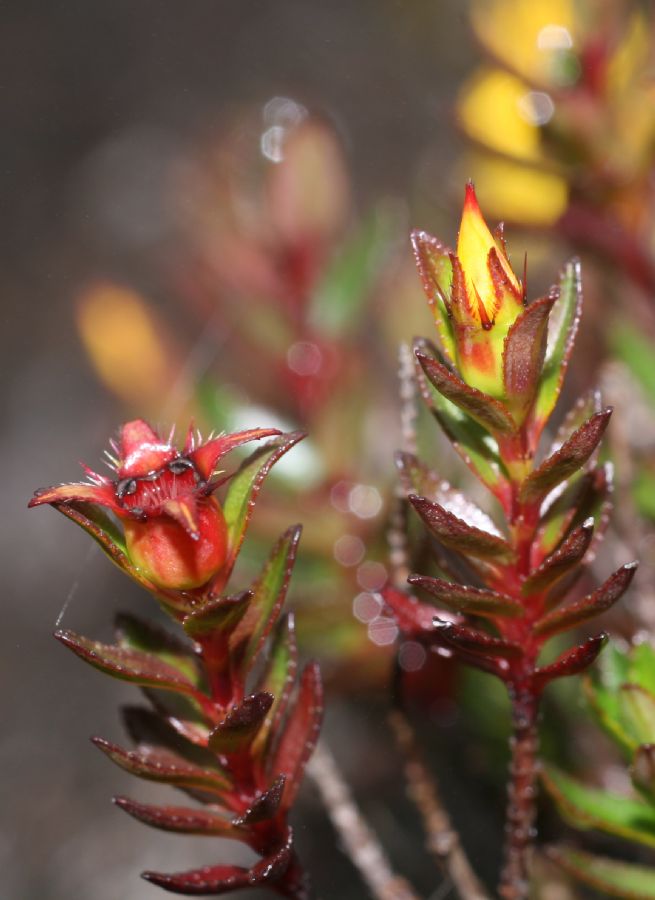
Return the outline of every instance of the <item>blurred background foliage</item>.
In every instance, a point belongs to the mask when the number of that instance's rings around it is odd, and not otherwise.
[[[441,879],[425,856],[419,819],[406,800],[386,722],[392,677],[408,705],[473,861],[492,881],[500,841],[507,713],[503,698],[487,678],[463,673],[399,636],[376,593],[390,573],[387,532],[395,510],[393,451],[403,443],[397,345],[434,328],[409,251],[408,228],[424,227],[453,246],[464,178],[473,178],[486,216],[506,221],[516,269],[525,250],[530,264],[529,297],[543,295],[568,255],[583,256],[585,312],[563,404],[598,382],[616,410],[609,441],[617,478],[615,522],[593,567],[598,578],[634,554],[643,564],[629,600],[605,618],[622,655],[631,641],[652,644],[655,621],[655,195],[655,37],[651,4],[616,0],[331,1],[199,0],[183,7],[171,0],[48,3],[26,0],[3,5],[4,166],[0,167],[5,220],[3,357],[7,373],[4,455],[12,514],[4,517],[9,617],[2,658],[7,710],[1,749],[4,770],[14,772],[0,840],[0,859],[8,897],[136,899],[154,893],[135,879],[142,868],[203,863],[212,852],[120,821],[107,801],[123,784],[85,742],[90,730],[115,735],[114,706],[128,694],[78,669],[48,637],[56,620],[102,639],[110,610],[145,603],[55,517],[21,517],[35,486],[76,478],[75,461],[95,462],[110,427],[135,414],[162,425],[194,421],[203,432],[272,425],[309,432],[262,493],[244,559],[253,568],[272,539],[292,520],[305,524],[293,595],[304,653],[319,656],[330,688],[326,736],[393,860],[429,896]],[[582,712],[580,686],[561,684],[547,696],[542,735],[550,761],[602,788],[629,783],[619,750],[598,741],[594,718]],[[299,841],[322,897],[360,897],[361,890],[309,788]],[[422,454],[454,485],[471,482],[422,414],[413,424]],[[540,897],[554,885],[567,898],[587,844],[579,842],[563,863],[562,850],[539,861]],[[542,825],[549,840],[562,830],[553,804],[545,802]],[[649,858],[633,848],[631,859],[646,866]],[[615,845],[605,837],[600,849],[611,856]]]

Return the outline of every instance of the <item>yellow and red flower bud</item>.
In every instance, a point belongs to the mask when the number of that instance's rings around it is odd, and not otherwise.
[[[524,288],[512,269],[500,231],[495,235],[489,230],[480,210],[473,186],[470,182],[467,186],[458,238],[456,254],[423,232],[413,232],[413,242],[417,261],[424,285],[434,311],[444,348],[468,384],[496,398],[503,398],[504,391],[502,359],[505,339],[511,325],[524,310]]]

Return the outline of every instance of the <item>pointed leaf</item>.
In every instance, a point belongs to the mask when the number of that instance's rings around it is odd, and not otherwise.
[[[179,787],[196,788],[223,795],[230,786],[226,776],[216,769],[203,768],[187,761],[171,751],[160,748],[144,748],[133,750],[128,750],[95,736],[91,741],[120,767],[129,773],[148,780],[169,784]]]
[[[559,396],[578,328],[582,305],[581,273],[579,260],[572,260],[565,267],[560,278],[559,297],[550,316],[548,339],[544,365],[534,409],[534,418],[532,440],[533,445],[553,410]]]
[[[612,410],[608,408],[602,412],[593,416],[568,439],[557,452],[549,457],[524,480],[520,493],[520,500],[525,503],[533,503],[542,499],[549,491],[568,478],[585,464],[599,444],[609,420]]]
[[[441,620],[436,618],[434,623],[437,636],[439,641],[456,651],[460,650],[477,656],[498,657],[504,660],[518,658],[523,655],[523,650],[519,644],[490,636],[486,633],[467,626]]]
[[[212,813],[205,809],[197,809],[174,806],[166,806],[162,807],[148,804],[142,804],[125,797],[115,797],[114,803],[134,818],[152,827],[173,832],[189,834],[216,836],[239,839],[241,836],[232,822]]]
[[[146,622],[130,614],[119,613],[115,621],[117,644],[124,649],[151,654],[164,663],[176,669],[197,688],[200,680],[197,662],[192,647],[185,643],[169,632],[153,623]]]
[[[384,587],[381,593],[385,603],[392,612],[399,628],[405,635],[419,637],[426,633],[434,632],[435,609],[430,605],[419,602],[416,597],[406,594],[389,585]]]
[[[494,560],[500,562],[510,562],[513,557],[513,551],[510,545],[502,538],[472,526],[445,509],[440,504],[432,502],[426,498],[410,495],[409,500],[430,531],[447,547],[463,554],[486,560]]]
[[[230,479],[223,507],[223,513],[227,522],[230,551],[230,556],[222,572],[224,584],[232,569],[240,548],[260,490],[264,480],[273,466],[284,454],[306,436],[301,431],[284,435],[259,448],[247,459],[242,464],[234,475]]]
[[[568,573],[582,561],[590,545],[594,528],[594,520],[590,517],[580,526],[572,531],[556,551],[546,558],[536,570],[527,578],[522,587],[522,594],[526,596],[546,590],[562,577]]]
[[[286,779],[284,775],[279,775],[268,790],[260,794],[258,797],[244,814],[238,817],[233,819],[233,824],[238,827],[248,826],[274,818],[279,808],[282,798]]]
[[[208,637],[215,633],[230,633],[234,630],[245,614],[252,597],[252,591],[247,590],[233,596],[220,597],[210,601],[184,618],[183,625],[185,632],[195,640]]]
[[[533,690],[538,693],[544,689],[550,681],[557,678],[570,676],[579,674],[589,668],[594,662],[607,641],[608,635],[604,632],[599,635],[590,638],[581,644],[566,651],[558,657],[556,661],[546,666],[536,669],[532,677]]]
[[[575,779],[571,778],[553,767],[546,766],[542,777],[547,790],[556,803],[560,812],[573,826],[583,829],[596,829],[650,846],[655,848],[655,807],[641,800],[587,786]]]
[[[651,743],[641,744],[637,749],[631,768],[631,775],[633,783],[637,789],[641,791],[652,804],[655,800],[655,744]]]
[[[524,612],[524,606],[513,598],[491,591],[479,589],[450,582],[437,578],[413,574],[408,577],[408,583],[422,588],[430,594],[441,604],[459,613],[493,618],[498,617],[514,617],[521,616]]]
[[[612,640],[599,663],[585,680],[584,685],[587,698],[600,723],[615,741],[619,743],[625,751],[631,754],[637,749],[634,739],[627,731],[622,717],[619,691],[621,686],[630,680],[630,661],[628,653]]]
[[[288,809],[292,805],[300,785],[306,765],[318,740],[323,716],[323,691],[320,670],[317,663],[308,663],[301,676],[297,695],[291,709],[273,757],[270,768],[271,773],[286,775],[286,783],[282,805],[282,809]]]
[[[288,529],[275,545],[260,575],[252,586],[252,597],[244,616],[231,636],[230,645],[235,661],[238,660],[241,668],[244,673],[249,671],[268,636],[278,619],[285,601],[292,572],[295,562],[302,527],[297,525]]]
[[[242,703],[233,707],[224,720],[215,727],[209,737],[208,746],[211,751],[217,754],[229,754],[242,752],[251,744],[261,727],[274,699],[272,695],[263,691],[246,697]]]
[[[574,627],[606,611],[619,599],[629,586],[636,571],[637,563],[633,562],[623,566],[609,577],[599,589],[581,599],[554,610],[536,622],[533,628],[534,633],[542,637],[551,636],[557,633]]]
[[[510,487],[503,471],[496,442],[486,430],[431,386],[417,360],[416,365],[417,381],[421,395],[455,449],[465,463],[484,484],[508,507],[510,500]],[[415,345],[415,350],[425,355],[436,352],[433,346],[425,340],[418,340]]]
[[[144,879],[171,892],[195,896],[221,895],[240,888],[253,887],[274,883],[285,874],[291,861],[293,850],[293,842],[291,828],[285,843],[277,852],[261,860],[249,870],[234,866],[213,866],[171,875],[153,872],[141,873]]]
[[[539,385],[546,349],[549,313],[557,297],[549,296],[533,302],[512,324],[505,339],[503,354],[503,376],[508,405],[517,423],[522,424],[531,407]]]
[[[447,358],[454,364],[457,358],[456,343],[451,320],[448,310],[453,275],[451,257],[451,251],[433,236],[423,231],[415,230],[410,235],[415,258],[423,288],[434,316],[442,348]]]
[[[257,688],[273,695],[275,699],[252,746],[252,756],[258,756],[266,747],[275,734],[286,711],[296,677],[297,667],[297,650],[295,634],[295,618],[290,612],[281,623],[271,648],[267,667]]]
[[[120,679],[147,686],[181,692],[197,697],[198,693],[191,682],[176,668],[160,660],[155,656],[139,651],[93,641],[67,630],[55,631],[55,637],[78,656],[100,670]]]
[[[200,743],[196,743],[174,726],[179,723],[166,720],[152,710],[143,707],[127,706],[122,711],[125,728],[132,741],[137,745],[136,750],[148,753],[153,752],[168,751],[202,768],[215,769],[222,778],[222,772],[215,756],[206,749],[206,738]]]
[[[444,364],[433,357],[416,350],[416,357],[427,377],[437,391],[492,434],[513,434],[516,430],[516,424],[510,414],[501,402],[466,384]]]
[[[655,900],[655,868],[625,862],[595,855],[575,849],[561,846],[548,848],[547,856],[574,878],[602,893],[623,898],[627,900]]]
[[[399,471],[401,483],[407,495],[413,494],[421,496],[438,503],[445,509],[461,518],[468,524],[493,534],[500,534],[493,520],[462,493],[458,491],[414,455],[407,452],[399,452],[396,456],[396,463]]]

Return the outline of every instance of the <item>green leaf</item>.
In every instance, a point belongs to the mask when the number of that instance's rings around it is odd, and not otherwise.
[[[500,459],[497,442],[486,430],[434,388],[417,362],[416,369],[418,386],[422,396],[444,432],[465,463],[484,484],[500,499],[509,495],[510,489]],[[423,355],[436,352],[430,343],[420,339],[415,346]]]
[[[581,829],[596,829],[650,846],[655,848],[655,806],[646,803],[641,800],[589,787],[548,765],[544,770],[542,777],[546,788],[555,801],[561,813],[572,825]]]
[[[252,597],[245,614],[230,637],[230,649],[245,674],[252,666],[268,635],[278,619],[285,601],[294,564],[301,532],[301,525],[292,527],[278,540],[260,575],[251,587]]]
[[[655,404],[655,370],[653,366],[653,353],[652,340],[632,324],[624,318],[620,321],[614,322],[607,335],[613,354],[622,360],[639,383],[650,400],[651,404]]]
[[[415,259],[424,290],[434,316],[442,348],[447,358],[454,364],[457,358],[456,342],[451,317],[447,311],[450,300],[453,275],[453,268],[449,249],[433,236],[424,231],[412,231],[411,238]]]
[[[223,506],[223,512],[227,524],[230,550],[230,556],[223,569],[223,583],[225,583],[232,569],[245,535],[246,528],[251,517],[256,500],[264,480],[273,466],[284,454],[306,436],[300,432],[293,432],[274,439],[258,449],[245,460],[230,480]]]
[[[630,658],[627,652],[621,649],[616,642],[610,642],[598,665],[590,675],[586,676],[584,684],[586,696],[601,725],[627,752],[632,753],[636,748],[634,740],[626,728],[622,718],[619,691],[622,684],[629,680]]]
[[[548,856],[574,878],[601,892],[628,900],[655,900],[655,868],[638,865],[598,856],[570,848],[561,846],[548,848]]]
[[[647,690],[651,693],[655,695],[655,648],[645,641],[632,647],[629,654],[630,664],[628,681],[634,683]]]
[[[116,636],[118,646],[123,648],[153,655],[166,664],[176,669],[195,686],[199,686],[200,676],[195,655],[191,646],[187,645],[165,630],[151,623],[145,622],[136,617],[129,614],[121,613],[116,616]]]
[[[323,279],[314,293],[309,311],[309,318],[312,325],[321,334],[331,337],[339,337],[353,332],[360,324],[373,288],[380,277],[380,271],[387,255],[395,223],[388,210],[379,207],[369,214],[357,231],[340,251],[329,266]]]
[[[289,613],[279,626],[270,651],[268,664],[257,689],[271,693],[275,699],[252,746],[252,752],[255,756],[264,749],[274,737],[278,727],[287,710],[289,700],[294,683],[297,669],[297,652],[294,617]]]
[[[619,704],[622,718],[625,723],[627,731],[634,739],[637,745],[655,743],[655,696],[639,685],[629,683],[622,685],[619,691]]]
[[[535,436],[539,434],[552,412],[559,396],[578,328],[582,305],[581,271],[579,260],[572,260],[565,267],[560,277],[559,298],[555,303],[550,317],[547,346],[543,368],[534,408]]]

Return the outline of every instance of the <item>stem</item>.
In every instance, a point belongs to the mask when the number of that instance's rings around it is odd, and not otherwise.
[[[507,900],[526,900],[529,890],[529,870],[532,848],[536,832],[535,828],[538,763],[538,739],[537,726],[538,698],[530,691],[516,691],[511,693],[513,734],[510,741],[511,755],[509,775],[504,862],[499,889],[500,896]]]
[[[396,710],[390,714],[389,720],[404,758],[404,768],[408,789],[408,794],[421,814],[427,836],[427,847],[436,857],[439,864],[462,900],[489,900],[489,896],[478,879],[462,847],[459,835],[442,803],[435,778],[426,768],[412,728],[402,712]]]
[[[352,862],[359,872],[375,900],[419,900],[406,880],[394,872],[388,859],[376,836],[363,818],[342,776],[332,755],[324,743],[318,744],[307,770],[318,788],[330,818],[341,839],[342,845]]]

